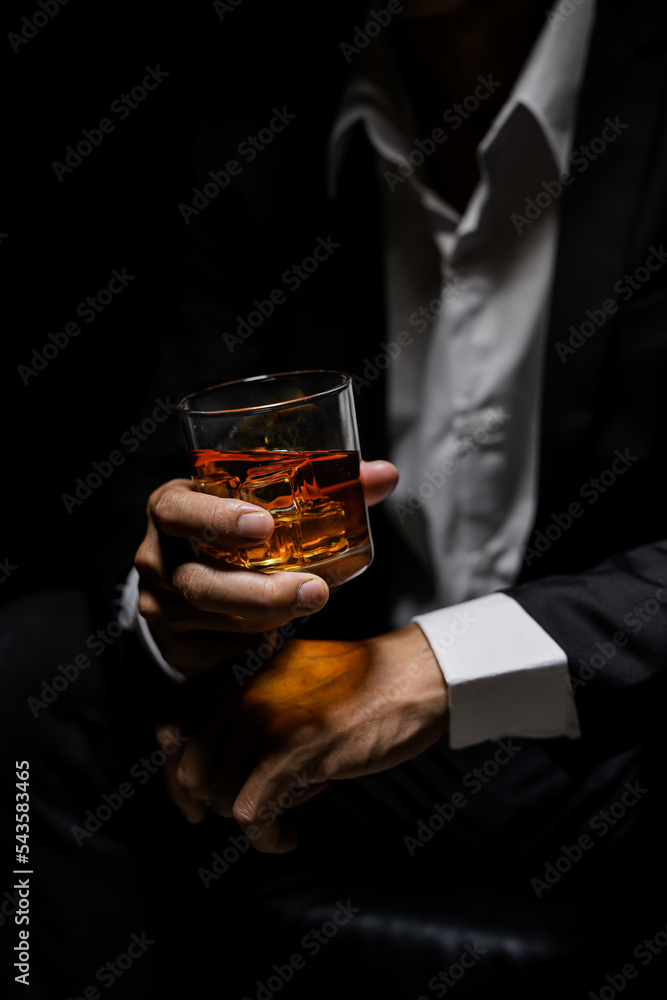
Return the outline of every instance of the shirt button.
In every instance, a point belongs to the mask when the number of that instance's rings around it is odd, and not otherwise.
[[[484,445],[490,440],[496,442],[500,423],[498,410],[486,408],[479,410],[474,410],[456,415],[453,419],[453,429],[456,434],[461,437],[473,436],[480,445]]]

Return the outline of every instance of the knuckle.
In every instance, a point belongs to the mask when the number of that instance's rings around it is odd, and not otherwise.
[[[207,526],[205,532],[209,534],[209,540],[223,541],[228,535],[234,538],[240,534],[239,521],[241,515],[248,512],[249,508],[247,501],[225,497],[217,497],[208,512]]]
[[[180,789],[193,797],[205,798],[207,787],[201,772],[189,765],[188,761],[184,759],[180,762],[176,771],[175,779],[177,784]]]
[[[274,574],[262,573],[255,573],[253,577],[250,595],[253,605],[259,610],[265,613],[267,618],[274,616],[290,603],[286,601],[283,592],[290,583]]]
[[[148,499],[147,508],[148,514],[154,513],[161,502],[166,493],[174,492],[176,488],[179,484],[179,480],[173,479],[167,482],[162,484],[152,491]]]
[[[317,764],[312,767],[309,776],[312,783],[316,783],[334,780],[341,772],[341,762],[339,753],[332,749],[327,752],[322,754]]]
[[[240,510],[244,505],[240,502],[230,498],[222,497],[218,497],[216,503],[211,507],[208,526],[208,530],[216,535],[224,536],[230,533],[236,529],[238,519]]]
[[[174,522],[179,501],[182,490],[172,486],[156,491],[151,497],[153,515],[159,526],[164,529],[169,528]]]
[[[276,586],[272,575],[266,574],[257,574],[256,579],[253,579],[252,588],[252,594],[253,602],[260,608],[264,610],[270,610],[275,603],[276,597]]]
[[[173,582],[177,589],[188,603],[195,605],[206,599],[210,592],[211,586],[210,572],[206,566],[195,563],[188,563],[179,567],[174,575]]]

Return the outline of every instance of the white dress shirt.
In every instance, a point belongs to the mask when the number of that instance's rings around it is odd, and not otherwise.
[[[408,591],[397,599],[394,615],[396,627],[412,619],[421,627],[442,668],[450,693],[450,746],[458,748],[504,736],[531,737],[580,736],[564,651],[513,599],[495,592],[515,582],[536,509],[541,376],[558,229],[558,198],[520,232],[510,216],[568,167],[575,113],[594,14],[594,0],[585,0],[570,17],[545,25],[514,88],[477,150],[481,179],[462,216],[429,187],[418,164],[432,147],[414,126],[386,34],[375,38],[358,60],[331,135],[330,157],[333,188],[352,125],[361,121],[375,151],[386,224],[387,343],[408,330],[414,338],[387,372],[391,459],[400,471],[399,486],[386,504],[394,522],[434,582],[430,606],[418,606]],[[163,660],[144,620],[136,612],[137,575],[132,571],[122,602],[152,655],[175,680],[181,676]],[[476,88],[479,96],[495,85],[492,73]],[[443,134],[456,118],[443,107]]]

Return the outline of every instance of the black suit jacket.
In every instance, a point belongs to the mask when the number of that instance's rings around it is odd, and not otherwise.
[[[561,224],[544,374],[538,509],[520,579],[508,591],[567,652],[583,739],[559,751],[575,765],[651,741],[660,724],[667,680],[667,550],[664,494],[665,442],[661,409],[667,362],[667,265],[627,293],[628,281],[667,240],[666,20],[660,0],[638,0],[631,12],[621,0],[600,3],[577,114],[574,150],[589,146],[610,119],[627,126],[583,171],[576,168],[560,199]],[[241,105],[212,87],[200,116],[191,187],[200,189],[232,159],[243,160],[241,174],[188,220],[187,290],[181,320],[161,345],[161,361],[154,391],[176,398],[194,389],[236,377],[297,368],[338,368],[360,375],[386,339],[383,308],[382,224],[377,187],[367,142],[347,159],[336,200],[326,198],[326,143],[348,68],[337,44],[315,46],[307,24],[302,24],[311,74],[317,62],[317,81],[285,66],[255,101]],[[348,636],[371,634],[387,627],[388,587],[397,576],[414,588],[424,588],[424,573],[378,512],[373,512],[376,564],[357,581],[342,589],[304,634]],[[145,496],[161,481],[187,472],[179,433],[174,420],[136,468],[125,473],[110,515],[117,529],[105,569],[107,579],[122,580],[142,533]],[[274,288],[285,290],[284,273],[311,254],[319,236],[340,245],[248,338],[226,339]],[[364,457],[386,456],[384,374],[363,387],[356,399]],[[239,154],[239,143],[268,124],[276,106],[296,116],[251,163]],[[590,336],[574,337],[582,345],[562,359],[562,345],[602,310],[606,319]],[[609,469],[620,470],[618,454],[627,456],[623,472],[611,486]],[[581,505],[581,517],[564,518],[573,503]],[[604,313],[607,300],[615,300],[616,312]]]

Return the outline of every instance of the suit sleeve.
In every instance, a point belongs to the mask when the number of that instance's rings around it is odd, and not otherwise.
[[[661,541],[612,556],[589,571],[573,575],[554,575],[508,589],[506,593],[523,607],[566,653],[571,684],[581,728],[582,740],[563,749],[566,755],[596,760],[651,741],[662,726],[667,684],[667,541]]]

